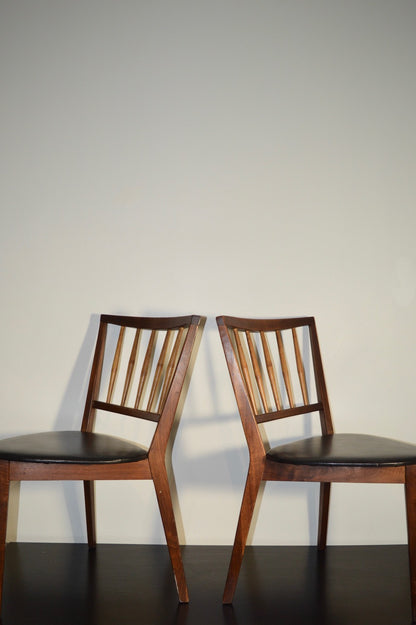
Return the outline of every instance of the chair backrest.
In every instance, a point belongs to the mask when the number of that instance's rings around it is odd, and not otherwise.
[[[257,429],[253,425],[302,414],[318,411],[320,415],[322,433],[328,434],[333,432],[333,428],[314,317],[275,319],[248,319],[225,316],[219,316],[217,322],[234,391],[248,442],[252,435]]]
[[[96,410],[102,410],[143,419],[157,423],[157,430],[166,444],[185,380],[198,327],[201,317],[195,316],[157,318],[153,317],[133,317],[110,315],[101,315],[96,346],[82,424],[82,431],[93,431]]]

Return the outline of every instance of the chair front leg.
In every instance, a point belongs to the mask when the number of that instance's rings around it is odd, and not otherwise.
[[[416,465],[406,467],[405,495],[406,499],[407,525],[408,537],[408,545],[410,572],[411,597],[412,609],[412,618],[414,623],[416,623]]]
[[[1,607],[3,584],[6,542],[7,524],[9,493],[10,482],[9,479],[9,462],[5,461],[0,461],[0,610]]]
[[[238,523],[226,582],[224,590],[223,603],[228,604],[232,603],[244,554],[246,543],[252,520],[256,502],[262,477],[262,469],[250,465],[248,473],[242,501]]]
[[[168,477],[165,465],[164,460],[160,459],[155,463],[151,464],[151,470],[158,503],[167,543],[180,603],[189,603],[189,598],[188,591],[182,559],[171,494]]]

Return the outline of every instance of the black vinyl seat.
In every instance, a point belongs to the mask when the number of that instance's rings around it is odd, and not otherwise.
[[[403,466],[416,464],[416,445],[392,439],[372,435],[340,433],[329,435],[317,436],[299,440],[272,448],[266,454],[267,458],[275,462],[299,465],[324,466],[363,466],[374,467]]]
[[[70,463],[85,464],[120,463],[138,461],[147,457],[147,450],[141,446],[120,438],[100,433],[75,431],[52,431],[12,437],[0,441],[0,459],[10,461],[48,463]]]

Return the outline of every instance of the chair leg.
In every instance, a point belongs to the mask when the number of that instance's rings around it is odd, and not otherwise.
[[[180,603],[189,603],[189,598],[188,591],[182,559],[177,529],[169,484],[166,468],[162,462],[158,462],[157,467],[152,466],[152,475],[163,526],[165,534]]]
[[[92,549],[96,547],[96,529],[95,506],[95,486],[94,481],[84,481],[84,494],[86,514],[87,535],[89,548]]]
[[[416,466],[407,466],[406,470],[405,493],[406,499],[407,525],[408,537],[408,545],[410,572],[411,595],[412,613],[412,622],[416,623]]]
[[[249,532],[262,477],[262,473],[254,470],[250,466],[247,478],[241,506],[240,512],[228,573],[223,596],[223,604],[228,604],[232,603],[244,554],[247,538]]]
[[[330,491],[331,483],[328,482],[320,484],[320,493],[319,514],[318,535],[318,539],[317,543],[318,547],[318,550],[325,550],[327,542],[328,517],[329,513]]]
[[[1,605],[3,585],[6,539],[9,492],[10,481],[9,480],[9,463],[1,460],[0,465],[0,608],[1,610]]]

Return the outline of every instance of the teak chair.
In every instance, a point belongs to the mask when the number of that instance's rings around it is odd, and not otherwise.
[[[53,432],[26,435],[0,440],[0,594],[3,579],[9,488],[10,481],[37,480],[83,480],[84,484],[88,542],[90,549],[96,546],[94,492],[94,480],[153,480],[180,602],[189,602],[188,593],[181,555],[165,460],[168,442],[181,394],[188,371],[197,331],[201,316],[162,318],[149,318],[101,315],[82,424],[81,431]],[[96,411],[104,411],[117,414],[147,420],[155,424],[154,434],[148,449],[133,442],[93,431]]]
[[[416,620],[416,445],[380,437],[356,434],[334,434],[314,317],[260,320],[220,316],[217,322],[250,456],[249,467],[223,599],[226,604],[232,602],[260,484],[266,480],[313,482],[320,482],[320,500],[318,534],[318,550],[326,548],[329,501],[331,482],[379,483],[403,483],[405,487],[410,568],[412,611],[413,619]],[[322,435],[305,438],[270,448],[258,425],[278,419],[319,412]]]

